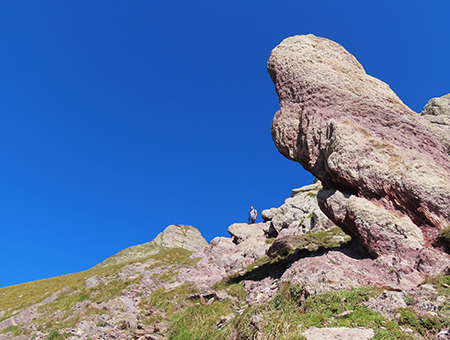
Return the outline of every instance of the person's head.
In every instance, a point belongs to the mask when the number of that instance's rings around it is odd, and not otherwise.
[[[250,206],[251,208],[252,211],[254,208],[254,206],[253,205]]]

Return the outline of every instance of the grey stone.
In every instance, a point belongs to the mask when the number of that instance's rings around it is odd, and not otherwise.
[[[306,330],[303,334],[307,340],[348,340],[368,340],[374,337],[375,333],[372,329],[362,328],[349,328],[345,327],[335,328],[319,328],[313,327]]]
[[[265,227],[266,233],[270,234],[270,230],[274,230],[279,235],[284,229],[289,229],[289,232],[283,234],[283,236],[292,235],[301,235],[314,229],[319,230],[325,229],[333,225],[320,209],[317,200],[317,195],[322,186],[319,180],[316,183],[293,190],[291,194],[279,208],[273,208],[262,211],[262,216],[266,224]]]

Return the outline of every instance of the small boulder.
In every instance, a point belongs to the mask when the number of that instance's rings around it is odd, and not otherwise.
[[[239,244],[245,240],[252,237],[264,236],[264,223],[247,224],[245,223],[235,223],[229,226],[228,231],[232,237],[232,239],[235,244]]]
[[[375,333],[374,333],[373,329],[369,329],[361,327],[357,328],[340,327],[338,328],[321,328],[311,327],[304,332],[303,335],[307,340],[338,340],[343,339],[364,340],[368,340],[374,337]]]

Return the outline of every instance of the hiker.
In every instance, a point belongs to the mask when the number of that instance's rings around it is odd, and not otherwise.
[[[257,216],[257,210],[253,208],[255,207],[252,205],[251,204],[251,209],[249,213],[249,220],[248,218],[249,224],[255,223]]]

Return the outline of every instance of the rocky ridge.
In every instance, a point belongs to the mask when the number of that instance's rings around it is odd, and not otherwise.
[[[303,306],[309,298],[332,291],[350,290],[356,287],[375,285],[385,287],[364,304],[387,320],[400,320],[395,311],[408,308],[407,299],[416,301],[417,310],[424,315],[434,315],[450,302],[450,288],[447,296],[439,293],[437,289],[428,284],[406,289],[401,286],[401,273],[374,271],[373,260],[354,248],[348,237],[333,225],[304,233],[299,220],[297,232],[285,235],[281,231],[274,239],[267,234],[268,221],[251,225],[243,223],[234,224],[229,227],[230,237],[217,237],[204,247],[200,246],[206,242],[193,226],[168,226],[154,241],[123,250],[86,273],[79,285],[62,288],[39,303],[31,303],[28,307],[1,311],[0,340],[24,339],[49,339],[51,334],[70,340],[105,339],[176,339],[177,329],[174,325],[173,317],[188,308],[213,308],[209,306],[229,305],[210,327],[227,339],[238,339],[239,332],[249,331],[257,339],[270,339],[263,328],[270,323],[269,315],[255,311],[253,306],[269,306],[283,295],[286,288],[296,289],[296,302]],[[306,339],[342,339],[353,338],[370,339],[381,329],[332,327],[324,328],[300,328],[304,330],[298,334]],[[273,215],[294,216],[300,208],[308,217],[315,211],[316,205],[311,203],[312,195],[303,195],[304,205],[297,195],[319,189],[319,184],[294,190],[282,207],[268,209]],[[269,251],[278,243],[291,243],[301,240],[284,252]],[[243,330],[238,327],[248,313],[253,314]],[[336,316],[336,322],[352,311],[344,311],[343,316]],[[194,251],[179,247],[189,243]],[[296,196],[296,204],[288,204]],[[440,339],[447,339],[441,334]]]

